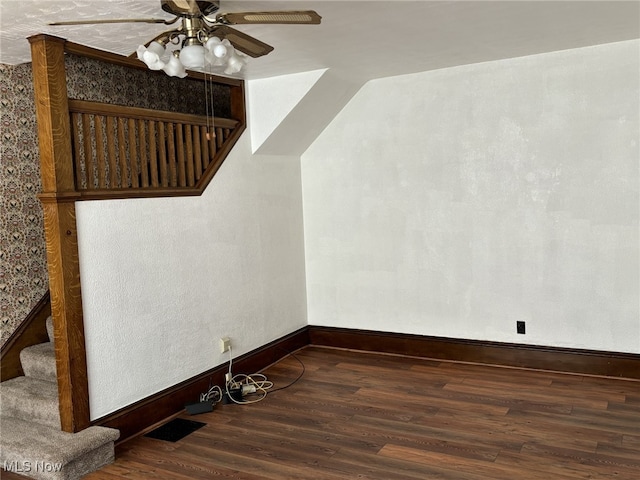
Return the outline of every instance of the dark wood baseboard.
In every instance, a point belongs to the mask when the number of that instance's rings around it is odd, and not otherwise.
[[[640,379],[640,355],[621,353],[469,340],[317,326],[307,326],[233,360],[235,373],[257,372],[276,362],[288,354],[308,345],[312,345],[456,361],[582,374],[634,379]],[[120,443],[183,411],[186,403],[196,402],[200,394],[207,391],[211,384],[223,385],[228,366],[223,364],[174,386],[97,420],[92,424],[120,429]]]
[[[1,347],[0,351],[1,381],[5,381],[20,376],[24,375],[20,359],[20,353],[24,348],[41,343],[48,342],[49,338],[46,328],[46,320],[51,314],[51,307],[49,290],[47,291],[34,307],[25,319]]]
[[[588,350],[469,340],[361,330],[315,326],[309,326],[309,338],[312,345],[325,346],[383,353],[397,354],[429,358],[544,370],[581,374],[636,379],[640,379],[640,355],[634,354]]]
[[[183,411],[185,404],[197,402],[201,393],[206,392],[212,385],[224,385],[225,374],[228,369],[228,364],[223,364],[162,391],[106,416],[92,422],[92,424],[118,429],[120,433],[118,444],[143,432],[152,426]],[[233,364],[234,373],[251,373],[258,372],[289,354],[309,344],[308,327],[304,327],[292,333],[234,359]]]

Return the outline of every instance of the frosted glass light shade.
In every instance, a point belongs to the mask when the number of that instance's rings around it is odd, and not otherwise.
[[[227,48],[222,44],[218,45],[216,45],[213,50],[213,54],[217,57],[219,58],[223,58],[227,53]]]
[[[180,61],[177,57],[171,55],[171,56],[164,67],[163,70],[167,75],[171,76],[175,76],[181,78],[183,78],[187,76],[184,65]]]
[[[165,62],[163,58],[166,52],[165,47],[156,41],[150,43],[148,47],[140,45],[136,51],[138,58],[142,61],[152,70],[160,70],[165,66]]]
[[[210,37],[205,46],[205,65],[208,67],[225,67],[225,73],[235,73],[241,70],[246,63],[244,55],[238,54],[228,39],[221,40],[217,37]]]
[[[165,48],[163,45],[156,41],[152,41],[147,48],[148,51],[153,53],[157,55],[160,59],[165,53]]]
[[[226,38],[223,42],[217,37],[212,37],[205,43],[205,48],[214,56],[218,58],[224,58],[227,54],[227,45],[231,46],[230,43]]]
[[[224,71],[225,74],[231,74],[239,72],[246,63],[247,61],[244,55],[240,55],[234,50],[229,51],[227,56],[227,60],[226,67]]]
[[[184,47],[180,52],[179,58],[181,63],[187,68],[193,69],[194,68],[204,68],[204,60],[205,50],[202,45],[190,45]]]

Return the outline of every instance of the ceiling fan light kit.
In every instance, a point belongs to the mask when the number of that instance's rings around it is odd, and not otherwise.
[[[143,61],[150,70],[163,70],[167,75],[183,78],[187,76],[186,69],[203,69],[208,72],[215,67],[224,67],[224,74],[233,74],[239,72],[247,62],[247,56],[237,52],[227,38],[223,40],[217,37],[210,37],[204,45],[197,43],[193,43],[183,46],[181,50],[172,52],[158,41],[152,41],[147,47],[140,45],[136,52],[139,60]]]
[[[161,23],[169,25],[182,18],[179,28],[162,33],[146,45],[141,45],[136,49],[137,58],[145,63],[150,70],[162,70],[168,75],[182,78],[187,76],[186,69],[201,70],[211,74],[214,68],[223,70],[225,74],[236,74],[247,64],[248,56],[256,58],[272,51],[274,47],[229,26],[239,24],[298,24],[315,25],[320,24],[321,17],[314,11],[244,12],[215,14],[219,9],[219,0],[160,0],[162,10],[175,15],[173,20],[149,19],[135,19],[56,22],[51,25],[69,25],[126,22]],[[176,46],[167,48],[169,44]]]

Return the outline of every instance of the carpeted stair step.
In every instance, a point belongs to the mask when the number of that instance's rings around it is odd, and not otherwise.
[[[32,422],[6,416],[4,412],[0,419],[2,434],[2,448],[0,452],[0,464],[6,469],[34,479],[51,480],[76,480],[114,461],[114,442],[119,436],[119,432],[113,429],[94,426],[73,434]]]
[[[46,321],[46,327],[49,339],[52,344],[54,341],[53,322],[52,318],[53,317],[49,316]]]
[[[29,377],[21,376],[2,382],[0,391],[1,397],[2,416],[15,417],[26,421],[39,422],[47,426],[60,429],[60,421],[58,401],[57,383]],[[2,441],[4,448],[4,431]]]
[[[57,382],[56,373],[56,361],[53,343],[48,342],[27,347],[20,352],[20,360],[25,376],[49,381],[53,382]]]

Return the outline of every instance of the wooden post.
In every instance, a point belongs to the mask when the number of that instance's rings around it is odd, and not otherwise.
[[[31,47],[40,155],[42,186],[43,192],[40,196],[43,206],[48,268],[55,343],[59,403],[62,431],[77,432],[90,425],[87,373],[77,240],[75,202],[79,197],[75,190],[64,55],[64,39],[45,35],[37,35],[29,38]]]

